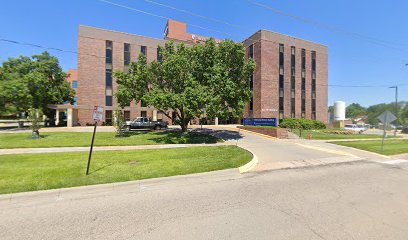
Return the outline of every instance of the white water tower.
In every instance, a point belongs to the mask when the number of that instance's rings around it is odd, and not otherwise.
[[[345,120],[346,110],[346,103],[343,101],[336,101],[334,104],[334,120],[337,121],[343,121]]]

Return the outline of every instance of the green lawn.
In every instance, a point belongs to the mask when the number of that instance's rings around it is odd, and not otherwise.
[[[180,175],[240,167],[252,159],[251,153],[241,148],[234,146],[219,146],[215,147],[203,147],[145,150],[121,151],[94,151],[89,175],[85,176],[88,153],[84,152],[48,154],[34,154],[0,155],[0,194],[18,192],[40,190],[106,183]]]
[[[381,140],[371,140],[369,141],[358,141],[338,142],[334,142],[332,143],[344,146],[352,147],[377,153],[387,155],[394,155],[399,154],[408,153],[408,140],[386,140],[384,143],[384,151],[381,151]]]
[[[381,135],[371,134],[342,134],[328,133],[322,132],[318,130],[302,130],[302,138],[309,138],[309,134],[311,134],[313,140],[326,140],[347,139],[372,139],[377,138],[381,139],[382,137]],[[294,130],[295,134],[299,135],[299,130]],[[393,136],[388,136],[388,138],[396,138]]]
[[[148,132],[139,131],[135,132],[130,132],[127,137],[116,137],[116,133],[112,132],[96,132],[95,146],[115,146],[144,145],[167,144],[173,144],[188,143],[192,144],[205,143],[215,143],[223,140],[212,136],[198,133],[179,134],[181,132],[167,131],[154,131]],[[90,146],[92,137],[92,132],[40,132],[41,139],[31,139],[31,133],[0,133],[0,149],[9,148],[36,148],[59,147],[73,147]]]

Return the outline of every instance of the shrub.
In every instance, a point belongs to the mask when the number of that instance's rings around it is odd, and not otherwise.
[[[326,129],[326,125],[323,122],[315,120],[304,119],[286,118],[287,119],[283,119],[279,125],[279,127],[285,128],[296,129],[303,129],[307,130],[318,129]]]
[[[339,129],[325,129],[320,131],[322,133],[330,134],[347,135],[351,135],[358,134],[354,131]]]
[[[29,120],[31,120],[32,124],[30,128],[32,129],[32,138],[34,138],[36,139],[40,137],[39,134],[39,129],[41,128],[41,124],[40,126],[43,117],[43,113],[41,109],[31,108],[28,110]]]
[[[121,137],[124,136],[124,129],[125,121],[123,113],[121,110],[115,110],[113,114],[113,126],[116,128],[117,136]]]

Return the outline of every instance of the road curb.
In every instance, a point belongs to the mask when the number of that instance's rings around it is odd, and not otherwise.
[[[390,159],[393,157],[391,156],[385,155],[374,152],[373,152],[366,150],[361,149],[353,147],[341,145],[340,144],[332,143],[328,142],[328,143],[343,147],[348,148],[350,148],[354,150],[363,152],[379,156],[379,157],[388,158],[386,159]]]
[[[325,152],[336,154],[345,156],[356,157],[354,154],[343,151],[332,149],[330,149],[318,146],[306,145],[308,144],[295,143],[295,144],[300,146],[306,148],[312,149]]]
[[[244,165],[238,168],[239,172],[242,174],[247,172],[253,169],[258,163],[259,162],[257,156],[250,150],[243,148],[248,151],[253,155],[253,159],[251,161]]]
[[[263,134],[255,132],[249,130],[243,129],[238,128],[239,130],[245,132],[257,135],[262,137],[269,138],[274,140],[278,140],[278,138]]]

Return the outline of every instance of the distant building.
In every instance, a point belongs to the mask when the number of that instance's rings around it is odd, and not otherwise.
[[[257,65],[255,73],[250,80],[253,93],[253,99],[244,109],[244,117],[254,117],[259,118],[272,117],[280,119],[285,118],[299,118],[316,119],[327,123],[327,113],[328,54],[327,47],[323,45],[264,30],[260,30],[243,42],[247,50],[248,57],[254,59]],[[169,40],[189,44],[203,43],[208,38],[199,35],[188,33],[186,23],[172,20],[168,20],[164,33],[164,39],[159,39],[85,26],[79,26],[78,46],[78,75],[72,74],[71,86],[76,86],[77,98],[77,105],[68,107],[59,105],[54,107],[61,110],[68,109],[74,116],[67,125],[72,125],[92,123],[92,113],[94,106],[103,106],[105,110],[104,122],[112,122],[112,111],[116,109],[118,105],[114,95],[117,85],[112,75],[117,70],[127,70],[131,62],[137,60],[140,53],[145,54],[149,62],[156,60],[159,56],[157,45],[163,46]],[[146,116],[154,119],[162,119],[171,123],[173,121],[154,109],[140,102],[132,102],[129,106],[124,108],[124,115],[127,120],[142,116]],[[228,119],[220,120],[228,123]]]

